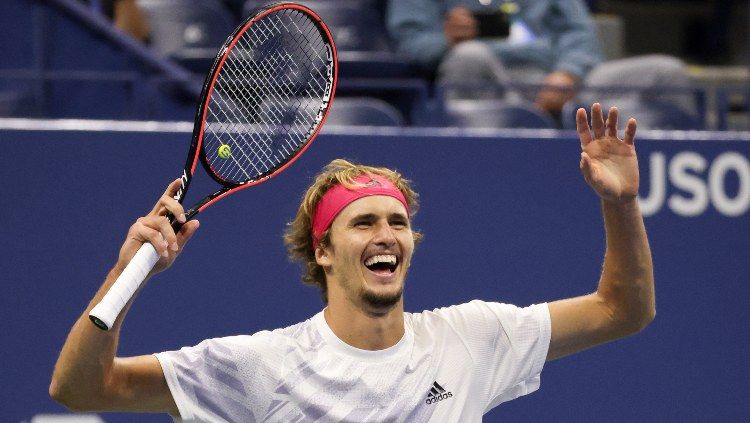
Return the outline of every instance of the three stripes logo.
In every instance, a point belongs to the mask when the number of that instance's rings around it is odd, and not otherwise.
[[[452,393],[447,391],[439,384],[435,381],[432,386],[427,395],[426,404],[431,405],[429,404],[434,404],[442,400],[447,399],[452,397]]]

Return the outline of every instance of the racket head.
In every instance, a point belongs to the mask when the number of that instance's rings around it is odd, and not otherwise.
[[[310,145],[325,121],[334,97],[338,67],[336,50],[331,33],[319,16],[309,8],[295,3],[282,2],[269,5],[257,10],[237,28],[220,49],[204,84],[195,120],[192,144],[185,171],[189,183],[199,157],[207,172],[225,188],[197,207],[199,211],[230,192],[259,183],[282,171],[297,159]]]

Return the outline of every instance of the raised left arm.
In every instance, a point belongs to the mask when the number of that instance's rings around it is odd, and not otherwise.
[[[606,248],[603,269],[596,292],[588,295],[553,302],[549,304],[552,329],[548,360],[554,359],[638,332],[649,324],[655,316],[655,300],[652,259],[644,224],[637,202],[639,181],[638,166],[634,145],[636,122],[632,117],[628,122],[623,140],[617,138],[617,108],[610,109],[605,123],[600,104],[593,104],[592,109],[592,129],[588,126],[586,110],[579,109],[576,116],[578,132],[582,149],[580,167],[586,181],[599,196],[602,204],[606,236]]]

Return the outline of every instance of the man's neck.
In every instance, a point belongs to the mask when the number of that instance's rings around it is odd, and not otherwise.
[[[356,348],[373,351],[385,349],[396,345],[404,335],[404,322],[403,299],[388,310],[381,313],[368,312],[348,301],[333,301],[329,300],[328,306],[324,311],[325,320],[335,335],[344,342]]]

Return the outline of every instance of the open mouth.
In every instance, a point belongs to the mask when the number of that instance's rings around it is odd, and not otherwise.
[[[394,255],[385,254],[387,255],[376,255],[369,258],[365,260],[364,265],[370,270],[376,273],[394,273],[398,265],[398,257]]]

